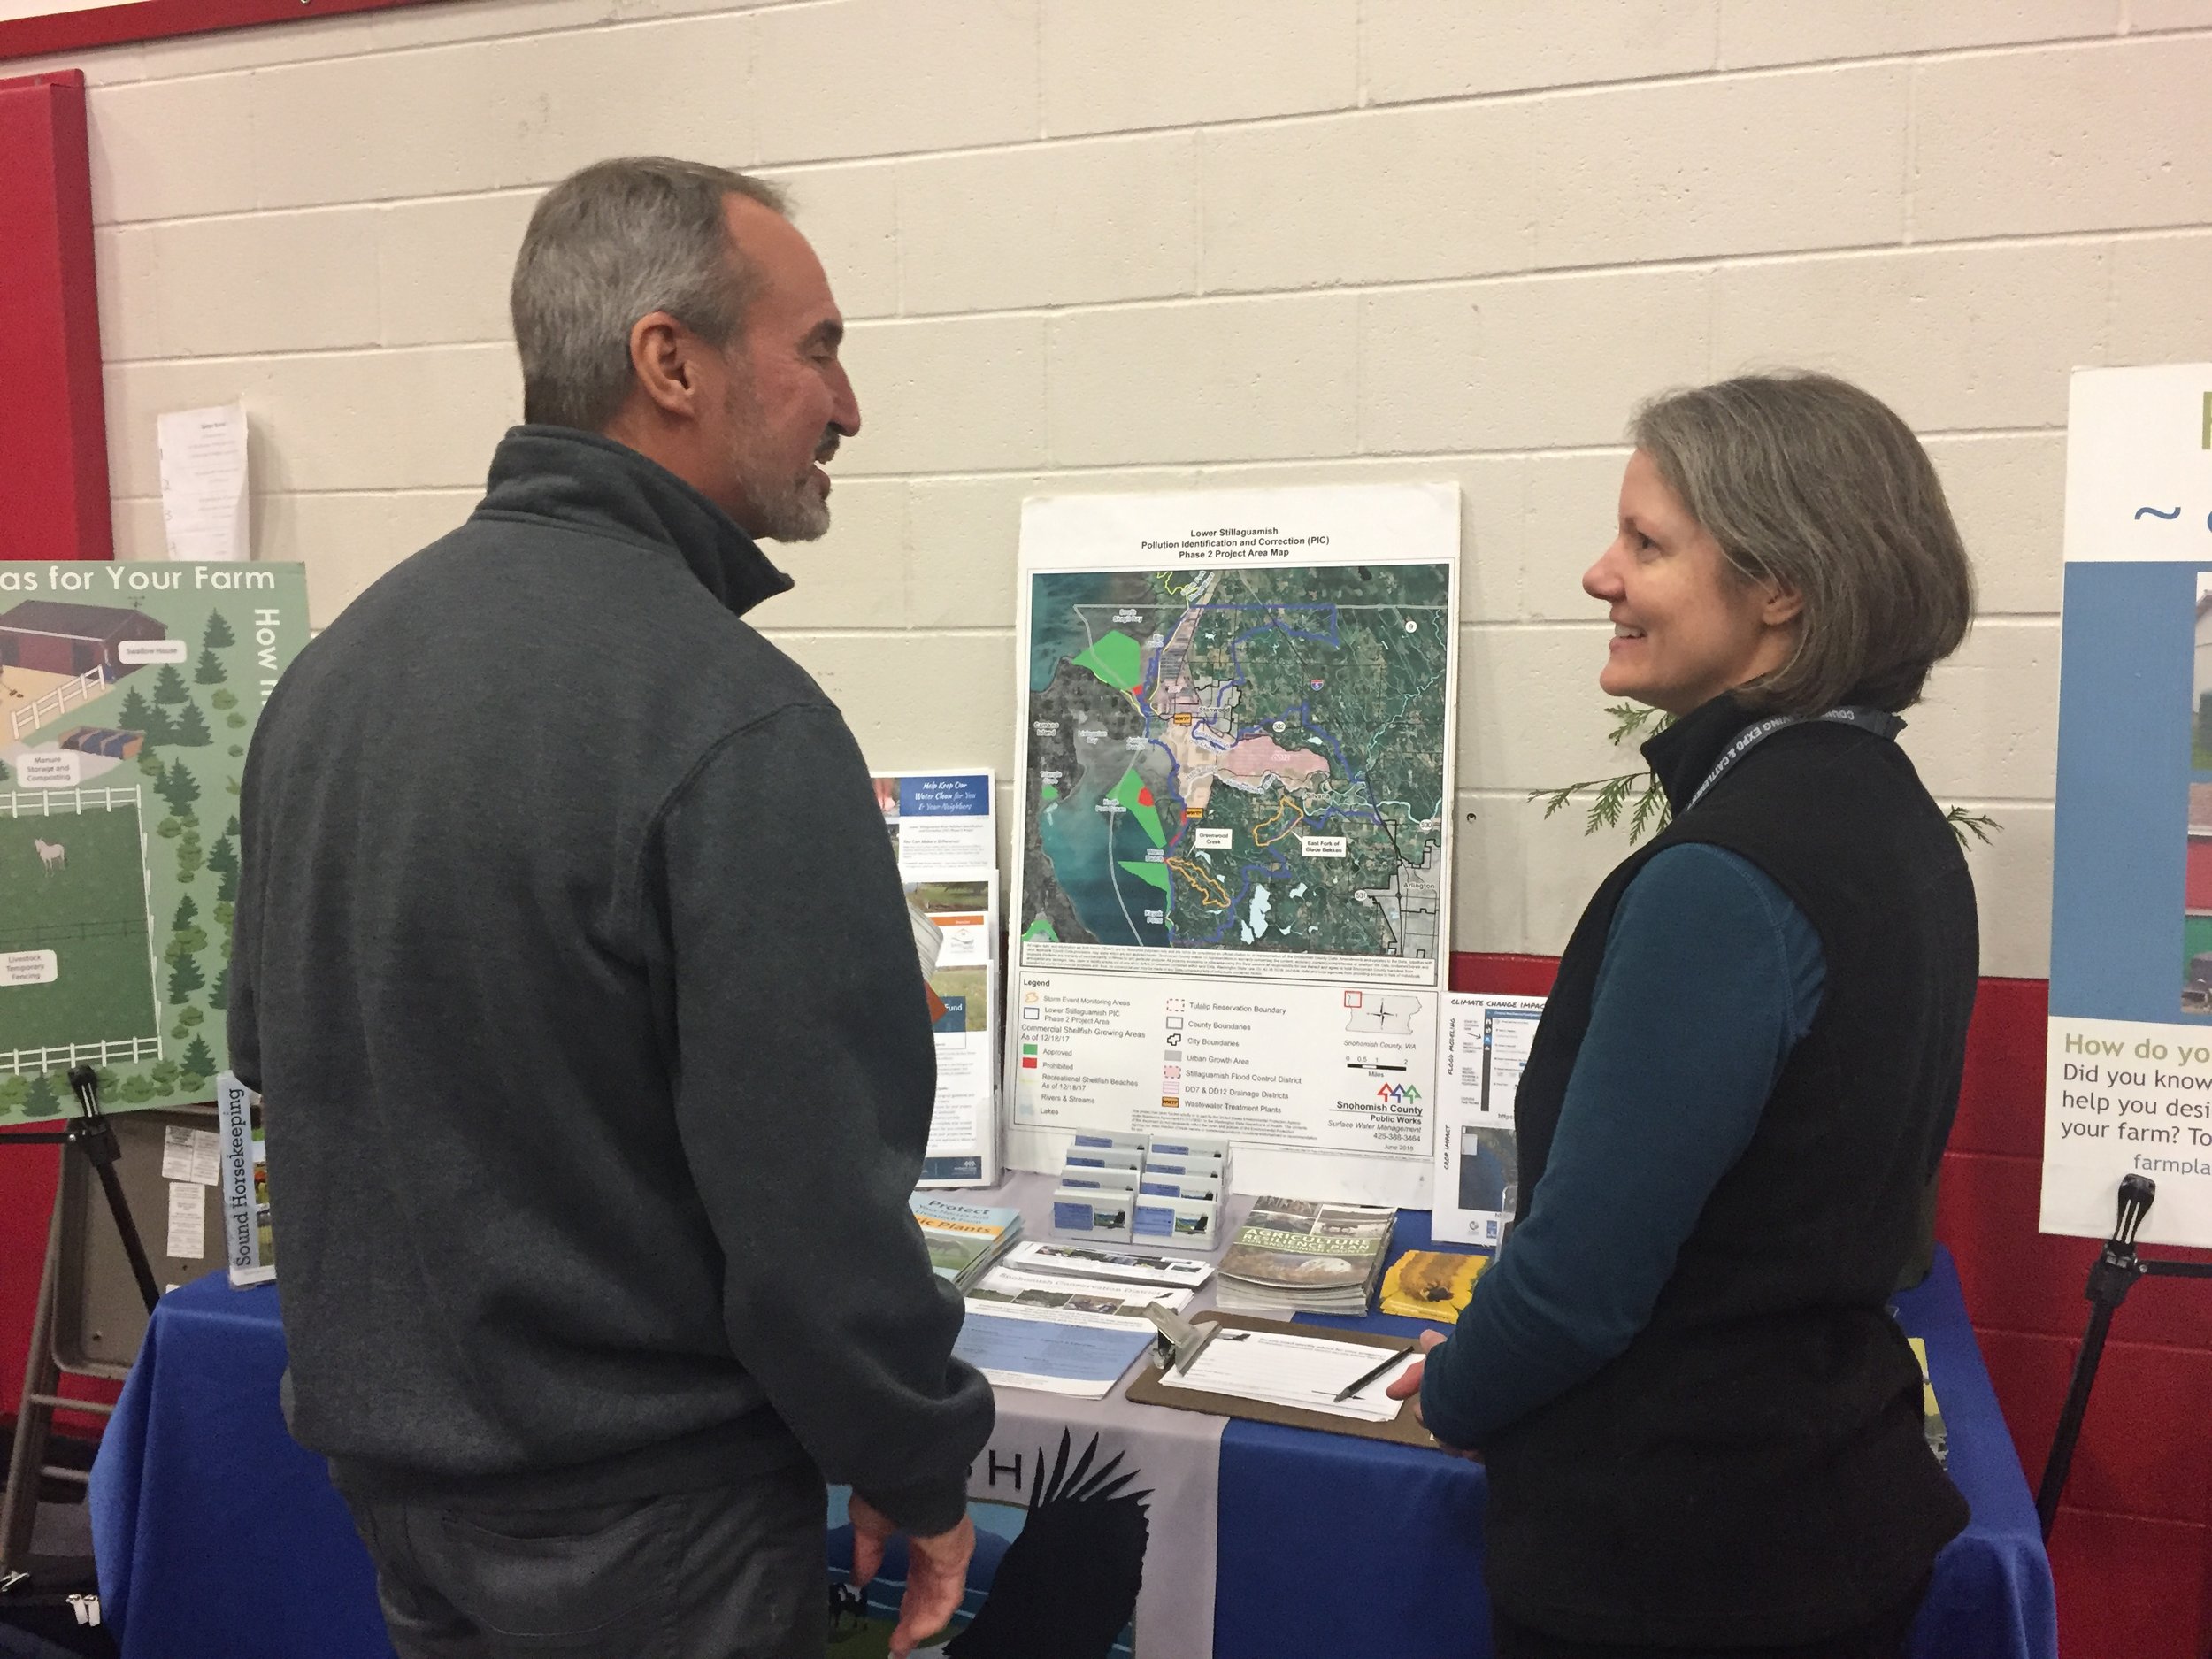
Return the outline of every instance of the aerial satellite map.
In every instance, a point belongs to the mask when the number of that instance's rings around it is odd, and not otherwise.
[[[1450,572],[1441,563],[1035,572],[1032,575],[1022,929],[1025,941],[1433,959],[1439,946]]]

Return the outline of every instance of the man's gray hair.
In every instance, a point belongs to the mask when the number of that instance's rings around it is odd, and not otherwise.
[[[1659,396],[1638,409],[1630,434],[1700,524],[1715,537],[1733,571],[1747,580],[1770,580],[1802,597],[1798,645],[1786,664],[1741,689],[1746,701],[1781,712],[1808,716],[1851,701],[1897,712],[1918,700],[1929,670],[1959,645],[1974,613],[1974,582],[1970,561],[1933,466],[1911,429],[1882,402],[1858,387],[1822,373],[1784,372],[1746,376]]]
[[[787,211],[782,191],[764,181],[726,168],[664,157],[641,157],[609,159],[587,166],[555,185],[536,204],[518,252],[511,289],[511,310],[524,379],[524,420],[598,432],[612,422],[634,383],[628,339],[638,319],[664,311],[718,349],[734,337],[758,280],[727,234],[724,204],[730,195],[748,197],[781,213]]]

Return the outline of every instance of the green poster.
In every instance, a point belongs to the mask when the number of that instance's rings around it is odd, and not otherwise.
[[[238,789],[254,722],[279,676],[308,640],[305,572],[299,565],[162,563],[0,565],[0,1119],[58,1116],[68,1107],[67,1071],[81,1063],[96,1068],[104,1105],[121,1111],[207,1101],[227,1059],[225,1034],[232,918],[240,878]]]

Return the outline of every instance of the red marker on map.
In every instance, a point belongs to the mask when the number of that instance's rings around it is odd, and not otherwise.
[[[1148,787],[1141,787],[1138,793],[1138,803],[1148,807],[1156,805],[1152,791]]]

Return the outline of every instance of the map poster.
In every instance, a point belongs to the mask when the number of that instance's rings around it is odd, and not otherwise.
[[[1057,1169],[1072,1130],[1179,1131],[1233,1140],[1236,1189],[1425,1205],[1432,1175],[1437,1018],[1448,972],[1456,631],[1457,495],[1454,486],[1383,486],[1041,498],[1025,503],[1019,561],[1018,757],[1010,914],[1009,1161],[1018,1168]]]
[[[2069,419],[2050,986],[2040,1228],[2047,1233],[2106,1238],[2114,1227],[2119,1182],[2131,1173],[2154,1182],[2155,1198],[2138,1236],[2147,1242],[2212,1247],[2212,365],[2078,371],[2072,379]]]
[[[238,790],[255,720],[280,673],[308,640],[303,566],[258,563],[27,563],[0,565],[0,1119],[54,1118],[74,1111],[66,1073],[77,1064],[94,1068],[107,1110],[130,1110],[210,1101],[227,1061],[225,1040],[232,916],[240,877]]]

